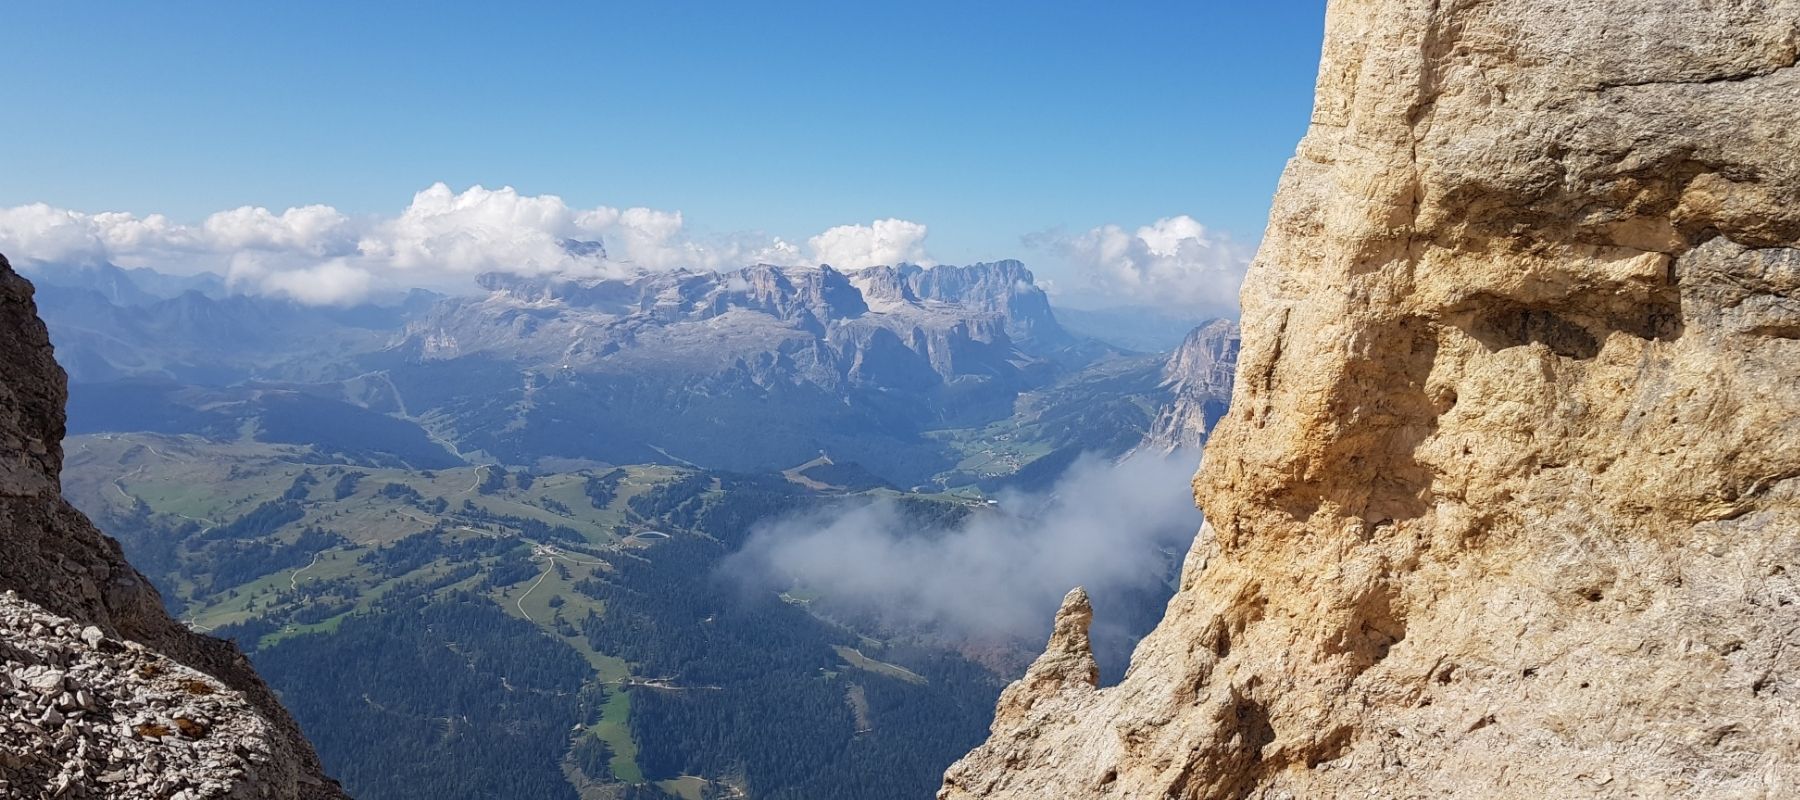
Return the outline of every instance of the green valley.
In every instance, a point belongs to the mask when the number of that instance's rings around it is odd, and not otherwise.
[[[950,651],[916,642],[879,640],[769,593],[722,578],[718,564],[761,519],[816,507],[903,495],[885,487],[850,493],[816,481],[704,471],[664,465],[559,464],[557,472],[494,464],[427,470],[325,463],[312,451],[287,445],[140,433],[87,435],[68,439],[65,493],[114,534],[165,593],[166,604],[193,628],[237,640],[272,682],[349,787],[384,797],[482,797],[482,775],[504,774],[551,797],[912,796],[930,785],[946,760],[979,738],[1001,679]],[[946,495],[910,495],[927,516],[969,514],[981,501]],[[432,775],[408,774],[382,765],[423,762],[457,765]],[[870,765],[881,765],[886,789],[865,784]],[[792,769],[796,752],[809,754],[804,772]]]

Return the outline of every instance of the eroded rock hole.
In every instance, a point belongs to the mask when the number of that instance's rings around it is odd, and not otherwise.
[[[1485,314],[1477,319],[1470,333],[1485,346],[1492,350],[1500,350],[1535,343],[1543,344],[1559,356],[1582,360],[1594,358],[1598,353],[1600,341],[1585,328],[1551,311],[1516,307]]]
[[[1260,762],[1263,758],[1262,749],[1276,738],[1267,709],[1253,698],[1243,694],[1236,694],[1233,698],[1232,712],[1234,716],[1239,737],[1244,751],[1252,763]]]
[[[1585,361],[1596,356],[1607,335],[1617,331],[1645,340],[1670,340],[1679,338],[1682,332],[1681,308],[1678,302],[1653,301],[1626,310],[1606,313],[1600,319],[1585,319],[1569,316],[1550,309],[1534,308],[1502,303],[1480,314],[1469,327],[1468,333],[1490,350],[1496,351],[1535,343],[1543,345],[1559,356]]]

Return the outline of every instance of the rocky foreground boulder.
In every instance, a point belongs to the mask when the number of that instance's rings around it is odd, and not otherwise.
[[[233,644],[191,632],[168,616],[154,587],[126,562],[117,544],[59,496],[66,383],[32,299],[33,289],[0,255],[0,612],[0,797],[207,798],[211,797],[331,800],[344,796],[335,782],[324,776],[316,755],[276,697]]]
[[[1045,657],[1003,696],[991,739],[948,771],[941,798],[1786,797],[1800,795],[1800,171],[1800,3],[1789,0],[1336,0],[1331,4],[1312,126],[1283,177],[1263,246],[1243,290],[1243,339],[1231,410],[1214,434],[1195,491],[1209,521],[1189,554],[1179,592],[1119,686],[1097,689],[1086,648],[1087,600],[1071,594]]]
[[[134,641],[111,639],[97,627],[52,615],[10,591],[0,592],[0,705],[0,797],[29,797],[264,798],[292,797],[301,780],[299,760],[276,757],[281,735],[260,715],[251,711],[248,699],[210,677],[167,658]]]

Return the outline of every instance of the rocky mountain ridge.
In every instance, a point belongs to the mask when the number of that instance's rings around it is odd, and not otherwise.
[[[826,453],[857,461],[898,486],[915,486],[954,466],[941,444],[922,435],[925,430],[984,425],[1010,415],[1021,393],[1050,385],[1096,356],[1055,345],[1065,337],[1024,266],[1012,262],[970,267],[894,267],[847,273],[828,267],[754,266],[722,273],[681,271],[599,279],[494,274],[482,277],[487,296],[447,299],[408,326],[398,345],[370,359],[408,398],[440,393],[450,374],[463,384],[491,375],[493,389],[454,399],[438,414],[462,448],[522,460],[554,455],[633,463],[660,460],[734,470],[784,469]],[[1030,340],[1014,340],[1008,329],[1030,331]]]
[[[1060,324],[1053,313],[1046,293],[1036,285],[1034,274],[1018,260],[1004,260],[965,266],[944,265],[925,267],[912,264],[870,267],[849,272],[852,282],[862,289],[869,302],[880,305],[934,303],[950,304],[1002,316],[1008,337],[1028,348],[1040,350],[1068,346],[1076,341]]]
[[[204,797],[339,798],[343,793],[321,771],[317,758],[273,694],[232,644],[193,633],[168,616],[154,587],[124,560],[119,547],[59,496],[67,380],[53,356],[46,328],[36,313],[32,287],[0,256],[0,396],[0,585],[7,625],[24,630],[24,637],[8,636],[0,652],[8,677],[5,721],[8,758],[0,761],[0,780],[7,781],[8,796]],[[208,686],[204,711],[181,712],[197,729],[173,738],[119,727],[139,724],[136,715],[151,714],[142,723],[163,726],[164,699],[120,671],[150,678],[133,660],[155,656],[217,681],[227,692]],[[137,760],[137,776],[153,762],[133,759],[131,753],[156,752],[164,746],[179,746],[184,754],[164,756],[174,769],[191,757],[202,758],[192,773],[169,772],[128,788],[102,778],[112,773],[98,767]],[[111,676],[92,686],[50,686],[51,672],[66,682],[72,665]],[[207,740],[206,731],[235,732],[204,745],[187,746],[181,740]],[[230,743],[257,742],[243,756]],[[173,716],[166,724],[183,727]]]
[[[1215,432],[1194,489],[1207,518],[1161,626],[1141,643],[1122,683],[1099,688],[1085,638],[1091,604],[1072,593],[1045,654],[1002,698],[990,740],[948,770],[940,798],[1781,797],[1800,792],[1800,593],[1800,201],[1799,2],[1751,0],[1724,3],[1340,0],[1331,4],[1311,128],[1283,176],[1265,239],[1243,289],[1243,347],[1230,412]]]
[[[1145,440],[1144,448],[1166,453],[1182,449],[1200,449],[1209,433],[1227,411],[1241,340],[1237,324],[1229,320],[1215,320],[1193,330],[1167,361],[1162,372],[1162,386],[1171,392],[1174,400],[1160,409]]]
[[[1065,332],[1031,272],[1016,260],[958,267],[901,265],[860,270],[761,266],[719,273],[669,272],[603,280],[491,273],[481,278],[485,296],[447,298],[422,291],[347,308],[303,306],[282,298],[197,292],[172,278],[140,270],[39,265],[37,300],[72,382],[69,420],[73,432],[147,431],[287,443],[308,437],[319,453],[364,464],[391,463],[379,450],[418,466],[446,459],[593,458],[618,463],[686,463],[732,470],[786,469],[826,452],[906,487],[934,481],[995,481],[1031,462],[1040,481],[1085,451],[1116,455],[1133,448],[1186,384],[1157,374],[1161,360]],[[994,439],[1012,422],[1030,427],[1025,438]],[[1204,403],[1222,406],[1225,388],[1217,385]]]
[[[431,361],[478,354],[499,356],[551,370],[607,371],[679,368],[686,371],[746,368],[760,380],[797,380],[832,389],[850,385],[901,388],[956,381],[1014,381],[1032,360],[1010,334],[1016,331],[1032,344],[1065,345],[1071,340],[1057,325],[1044,295],[1018,261],[967,267],[876,267],[845,274],[831,267],[752,266],[733,271],[648,273],[627,278],[581,279],[490,273],[479,278],[487,297],[449,299],[408,328],[401,349]]]

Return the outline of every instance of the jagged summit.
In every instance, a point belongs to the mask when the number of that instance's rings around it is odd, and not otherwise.
[[[604,260],[608,258],[608,254],[603,242],[599,240],[582,240],[570,238],[565,238],[558,242],[559,246],[571,256]]]
[[[921,381],[1008,380],[1035,357],[1024,349],[1066,340],[1029,271],[1016,261],[966,267],[877,267],[846,273],[826,265],[811,267],[758,265],[722,272],[672,271],[611,279],[488,273],[478,278],[486,297],[451,299],[409,327],[403,346],[430,360],[476,354],[494,355],[556,369],[599,370],[697,364],[724,370],[742,365],[794,374],[815,385],[915,386]],[[1031,334],[1028,340],[1015,340],[1014,330]]]
[[[784,467],[813,458],[821,450],[858,453],[853,460],[902,485],[913,485],[948,468],[936,445],[919,431],[984,423],[1011,415],[1016,397],[1084,366],[1037,338],[1017,340],[1008,327],[1057,332],[1047,305],[1033,306],[1029,297],[1043,297],[1021,265],[1013,263],[956,268],[907,266],[845,272],[829,266],[754,266],[718,272],[670,271],[615,277],[483,275],[484,296],[447,298],[412,321],[376,363],[388,367],[401,389],[414,395],[454,373],[460,381],[492,380],[483,402],[459,402],[450,417],[466,447],[507,456],[531,453],[655,461],[676,456],[689,462],[730,469]],[[1040,307],[1042,319],[1007,315]]]
[[[1036,284],[1034,274],[1016,259],[962,266],[941,265],[927,268],[911,264],[870,267],[850,272],[852,279],[863,291],[869,302],[879,304],[936,302],[1002,315],[1008,335],[1020,343],[1041,348],[1054,348],[1072,344],[1075,340],[1057,321],[1051,310],[1047,294]]]
[[[711,319],[736,308],[760,312],[784,321],[794,321],[810,315],[811,322],[860,316],[868,307],[845,275],[829,267],[783,267],[761,264],[726,272],[675,271],[646,273],[626,278],[577,278],[561,276],[526,276],[509,273],[485,273],[477,277],[478,286],[507,299],[547,306],[557,306],[617,316],[645,315],[661,322]]]

